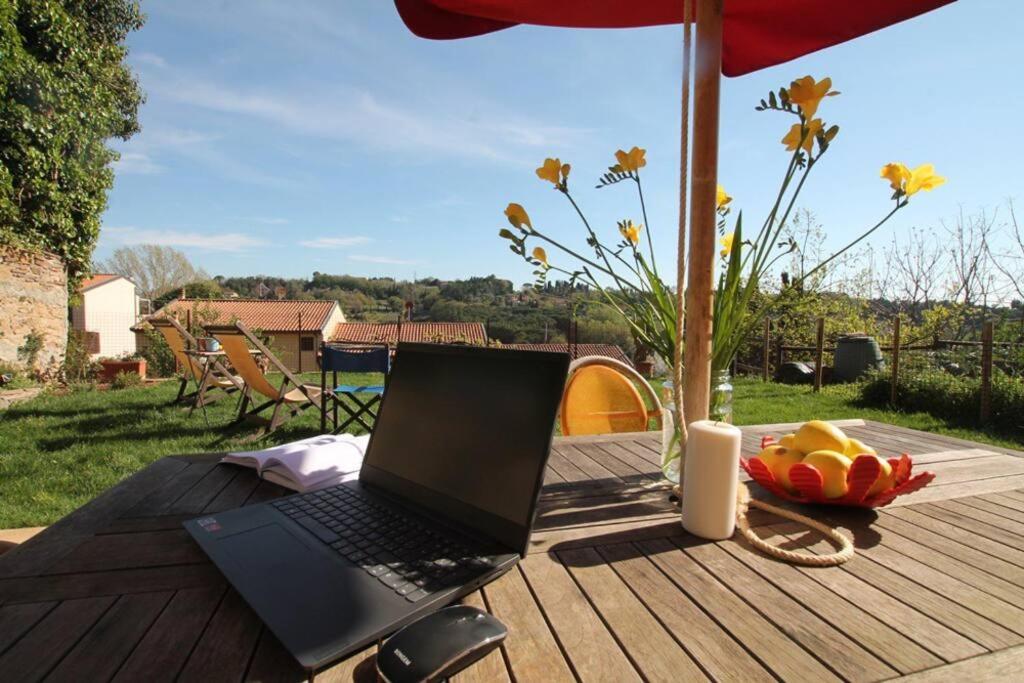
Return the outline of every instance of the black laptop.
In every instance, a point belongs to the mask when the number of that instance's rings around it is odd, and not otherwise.
[[[298,661],[310,671],[353,652],[428,612],[452,602],[509,570],[526,553],[569,361],[567,354],[425,344],[400,344],[358,481],[188,521],[184,526],[232,584]]]

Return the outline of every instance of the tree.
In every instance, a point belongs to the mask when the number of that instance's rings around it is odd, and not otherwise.
[[[105,145],[113,137],[126,140],[138,131],[137,111],[144,98],[134,76],[124,62],[126,35],[142,26],[143,18],[137,3],[126,0],[8,0],[0,3],[0,242],[56,252],[67,263],[71,287],[88,269],[113,176],[110,165],[119,155]]]
[[[116,250],[109,260],[96,264],[99,269],[128,278],[136,284],[144,298],[155,299],[191,283],[209,280],[209,276],[202,270],[195,268],[183,252],[167,246],[143,244],[131,247],[121,247]]]
[[[177,287],[168,290],[156,298],[152,300],[152,306],[153,310],[159,309],[177,298],[181,295],[181,290],[184,290],[186,296],[191,299],[217,299],[223,297],[223,289],[216,280],[208,279],[186,283],[179,288]]]

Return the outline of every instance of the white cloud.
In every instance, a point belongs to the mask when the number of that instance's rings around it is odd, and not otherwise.
[[[236,252],[269,244],[266,240],[237,232],[218,233],[214,232],[198,232],[152,229],[145,229],[129,226],[105,226],[102,230],[103,235],[110,237],[119,244],[126,245],[150,244],[177,247],[189,247],[214,251]]]
[[[139,64],[143,64],[160,68],[165,68],[167,64],[166,60],[159,55],[151,52],[141,52],[131,56],[131,61],[135,62]]]
[[[160,173],[164,168],[152,160],[148,154],[140,152],[121,152],[120,159],[113,163],[113,167],[116,173],[149,175]]]
[[[384,256],[362,255],[350,255],[348,259],[354,261],[379,264],[398,265],[414,265],[422,262],[416,260],[402,259]]]
[[[304,240],[299,242],[299,244],[306,247],[315,248],[338,249],[367,243],[372,240],[368,237],[362,236],[353,236],[349,237],[342,237],[338,238],[326,237],[317,238],[312,240]]]

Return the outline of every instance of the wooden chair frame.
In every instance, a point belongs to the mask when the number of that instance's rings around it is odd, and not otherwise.
[[[202,373],[203,379],[193,377],[197,384],[197,390],[186,394],[190,373],[189,368],[183,368],[178,392],[174,403],[190,402],[190,413],[196,407],[203,407],[237,391],[244,391],[244,382],[230,372],[220,359],[211,357],[205,360],[211,367]],[[155,328],[166,326],[173,327],[183,341],[186,351],[199,348],[197,341],[189,331],[173,316],[148,320],[149,324]],[[233,386],[229,388],[217,385],[218,378],[230,381]],[[216,390],[224,391],[224,394],[215,394]]]
[[[246,382],[236,423],[256,417],[268,408],[273,407],[271,416],[265,427],[257,431],[252,438],[261,438],[274,431],[289,418],[297,416],[300,412],[312,406],[321,408],[321,398],[319,386],[304,384],[272,353],[270,349],[241,322],[226,326],[210,325],[203,327],[207,332],[217,338],[221,335],[241,335],[266,358],[271,368],[281,372],[284,378],[275,396],[257,407],[252,387]],[[301,403],[290,404],[285,399],[290,382],[307,400]],[[282,412],[282,407],[286,407],[286,412]]]

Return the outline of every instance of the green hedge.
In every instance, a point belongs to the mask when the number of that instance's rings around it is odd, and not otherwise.
[[[909,411],[923,411],[955,424],[975,427],[980,426],[981,383],[979,378],[956,376],[941,370],[923,370],[900,374],[897,390],[897,407]],[[985,426],[999,432],[1018,437],[1024,437],[1024,381],[995,370],[992,377],[991,418]],[[862,385],[862,398],[866,403],[876,406],[890,405],[891,379],[888,374],[876,373]]]

